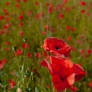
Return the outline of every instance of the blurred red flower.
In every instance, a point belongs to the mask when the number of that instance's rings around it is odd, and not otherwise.
[[[9,15],[7,18],[6,16],[6,21],[9,21],[10,19]]]
[[[27,43],[23,43],[22,46],[22,48],[29,48],[29,44]]]
[[[8,80],[9,84],[9,86],[7,90],[7,92],[9,92],[10,89],[15,87],[16,86],[15,83],[17,83],[12,80]]]
[[[4,15],[0,15],[0,19],[1,21],[4,17]]]
[[[61,12],[59,15],[59,19],[60,17],[62,19],[64,16],[63,12],[62,14]]]
[[[19,19],[23,19],[23,15],[19,15]]]
[[[23,30],[19,31],[19,35],[21,36],[25,33],[22,31]]]
[[[4,29],[6,29],[11,25],[9,24],[8,23],[4,25]]]
[[[27,55],[28,57],[32,57],[32,53],[28,52]]]
[[[17,82],[11,82],[10,84],[10,88],[14,88],[16,86],[15,83]]]
[[[34,5],[35,3],[35,5],[39,5],[39,1],[35,1]]]
[[[66,29],[69,30],[70,28],[69,24],[68,26],[67,24]]]
[[[5,2],[6,5],[10,5],[10,2],[8,1]]]
[[[64,0],[64,3],[67,3],[68,1],[69,0]]]
[[[77,64],[74,64],[75,71],[76,75],[75,76],[75,80],[77,81],[83,78],[85,74],[84,70],[81,65]]]
[[[5,58],[3,58],[2,62],[5,63],[7,62],[7,59]]]
[[[21,23],[20,21],[19,26],[22,27],[24,23],[22,21]]]
[[[90,81],[89,83],[88,81],[88,86],[91,87],[92,87],[92,81]]]
[[[86,12],[84,8],[83,10],[82,8],[81,13],[85,13]]]
[[[69,36],[68,35],[67,40],[71,40],[71,38],[73,37]]]
[[[0,59],[0,69],[4,68],[3,67],[3,63]]]
[[[86,2],[84,1],[80,1],[80,4],[84,6],[86,5]]]
[[[18,3],[17,2],[15,6],[17,7],[20,7],[20,4]]]
[[[41,53],[37,52],[36,55],[36,57],[40,58],[42,56]]]
[[[39,15],[38,12],[35,16],[36,19],[39,19]]]
[[[18,55],[22,54],[22,50],[21,49],[17,49],[16,54],[17,55]]]
[[[53,8],[51,7],[50,8],[49,6],[48,11],[50,14],[53,10]]]
[[[28,2],[28,0],[23,0],[24,2]]]
[[[47,66],[46,67],[48,66],[47,61],[48,60],[44,59],[39,63],[43,66]]]

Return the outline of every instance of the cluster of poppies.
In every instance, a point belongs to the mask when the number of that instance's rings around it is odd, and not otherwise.
[[[41,66],[42,65],[48,68],[49,71],[52,77],[52,81],[54,86],[57,90],[66,90],[64,89],[69,88],[73,90],[77,90],[77,87],[74,87],[75,80],[76,81],[77,81],[83,78],[85,74],[84,69],[80,66],[82,65],[76,64],[74,64],[69,58],[70,52],[72,48],[70,45],[69,45],[64,41],[58,38],[54,37],[49,37],[45,39],[44,42],[43,46],[42,46],[46,51],[52,53],[48,56],[47,57],[47,58],[42,60],[41,62]]]

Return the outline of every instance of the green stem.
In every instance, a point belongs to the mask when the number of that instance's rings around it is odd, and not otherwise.
[[[63,91],[66,92],[66,89]]]

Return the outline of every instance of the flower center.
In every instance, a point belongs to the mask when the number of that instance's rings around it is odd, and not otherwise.
[[[57,46],[55,46],[55,49],[59,49],[59,47]]]

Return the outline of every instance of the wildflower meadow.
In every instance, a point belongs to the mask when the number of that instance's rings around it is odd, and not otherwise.
[[[0,92],[92,92],[92,0],[0,0]]]

